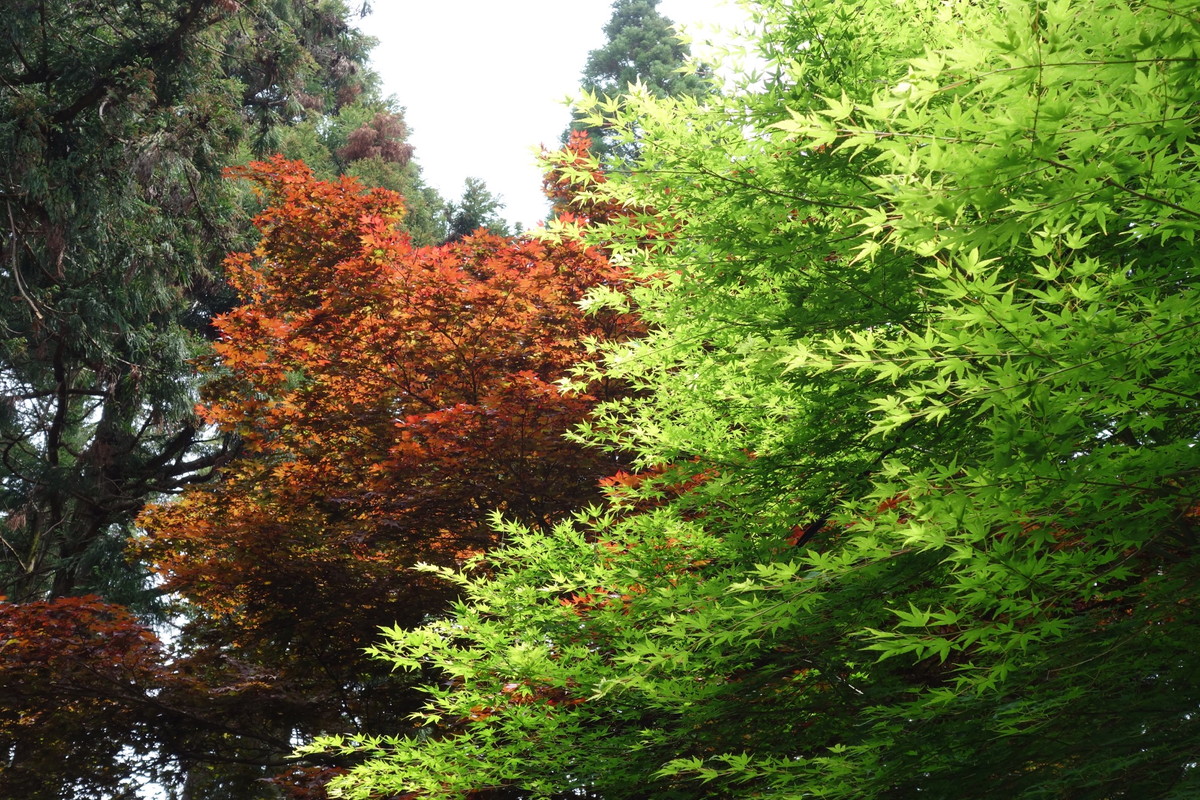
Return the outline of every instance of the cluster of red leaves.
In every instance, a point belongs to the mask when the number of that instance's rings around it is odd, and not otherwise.
[[[346,145],[337,151],[337,155],[345,162],[374,158],[404,166],[411,160],[414,150],[413,145],[407,143],[408,129],[401,115],[381,112],[375,114],[371,121],[364,124],[348,136]]]
[[[592,154],[593,141],[585,131],[572,131],[566,144],[561,150],[543,155],[551,165],[543,181],[543,191],[551,201],[554,214],[562,221],[584,224],[608,222],[631,213],[629,209],[605,196],[603,188],[608,179]]]
[[[585,316],[577,304],[589,288],[622,280],[602,255],[572,243],[551,244],[480,233],[444,247],[415,248],[397,225],[404,208],[399,196],[379,189],[364,193],[352,180],[318,182],[302,164],[276,159],[237,171],[257,186],[269,205],[255,220],[264,235],[255,252],[230,256],[227,271],[245,304],[217,321],[220,336],[200,412],[208,422],[240,435],[246,453],[215,480],[145,512],[140,555],[152,563],[167,588],[205,610],[211,638],[272,670],[280,683],[348,709],[363,722],[364,676],[377,669],[361,653],[383,626],[412,624],[442,608],[450,590],[411,568],[417,561],[452,565],[497,543],[487,517],[493,511],[541,527],[599,498],[599,479],[617,467],[611,456],[581,448],[563,438],[606,393],[569,394],[557,383],[589,355],[585,340],[622,336],[628,321],[617,315]]]
[[[495,706],[478,705],[473,707],[469,715],[463,722],[479,722],[507,707],[539,705],[548,709],[573,707],[586,703],[586,698],[574,693],[578,688],[574,686],[567,688],[543,685],[523,681],[506,683],[501,688],[499,698],[500,702]]]
[[[115,789],[123,777],[110,768],[122,746],[144,747],[155,716],[147,703],[147,690],[163,686],[163,653],[157,638],[124,609],[106,604],[90,595],[19,604],[0,603],[0,753],[5,753],[8,767],[0,767],[0,794],[11,797],[34,796],[42,785],[46,774],[70,774],[90,789]],[[121,731],[110,740],[99,731]]]
[[[142,683],[158,674],[163,654],[158,639],[122,607],[109,605],[93,595],[17,604],[0,602],[0,697],[0,732],[27,725],[46,726],[55,715],[65,710],[54,687],[74,686],[69,704],[95,704],[97,714],[108,713],[109,698],[116,688]]]
[[[633,473],[621,470],[601,480],[601,484],[612,504],[629,512],[645,512],[684,497],[718,476],[718,470],[711,467],[703,467],[697,459],[679,464],[661,464]]]
[[[280,789],[287,800],[324,800],[327,796],[326,787],[334,778],[347,772],[346,768],[336,767],[295,766],[276,776],[270,783]]]
[[[636,595],[644,593],[645,589],[638,585],[634,585],[624,592],[610,589],[599,585],[589,592],[579,592],[560,599],[560,604],[568,608],[577,615],[582,616],[589,612],[604,608],[613,607],[619,608],[625,614],[629,614],[629,606],[634,600]]]
[[[0,602],[0,753],[6,754],[7,764],[0,764],[0,797],[58,797],[67,775],[79,796],[129,796],[129,788],[162,768],[187,770],[196,765],[276,759],[290,747],[289,711],[310,701],[299,692],[280,692],[271,673],[218,648],[202,649],[185,658],[172,657],[155,634],[127,610],[91,595],[15,604]]]

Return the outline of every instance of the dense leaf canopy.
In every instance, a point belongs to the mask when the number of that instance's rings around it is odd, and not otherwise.
[[[180,800],[500,798],[966,798],[1188,800],[1200,795],[1200,676],[1197,539],[1200,528],[1200,264],[1194,239],[1200,224],[1200,2],[1196,0],[858,0],[755,0],[752,67],[721,94],[676,70],[686,55],[651,0],[616,1],[608,46],[594,53],[579,122],[604,138],[599,156],[579,130],[546,163],[556,218],[539,238],[502,236],[496,200],[478,183],[451,205],[422,184],[400,106],[378,98],[361,63],[368,45],[337,0],[19,1],[0,45],[0,220],[9,303],[0,308],[0,797],[56,800],[132,798],[151,780]]]
[[[257,185],[268,205],[255,221],[264,234],[255,252],[230,256],[226,271],[245,302],[215,323],[219,333],[201,410],[206,421],[240,437],[244,452],[213,481],[143,513],[139,552],[160,574],[164,589],[186,598],[196,617],[186,630],[192,660],[228,652],[257,670],[279,706],[303,696],[305,706],[279,713],[294,737],[361,725],[407,728],[397,717],[418,707],[405,697],[406,685],[362,654],[382,626],[413,626],[444,609],[455,585],[413,570],[419,561],[452,567],[498,543],[488,517],[497,509],[539,530],[599,497],[598,482],[621,462],[563,438],[598,400],[612,398],[611,384],[596,382],[594,394],[564,394],[558,382],[572,365],[588,357],[587,340],[617,338],[626,327],[622,314],[585,315],[577,305],[589,287],[616,284],[621,276],[600,253],[575,243],[550,244],[483,233],[440,247],[415,248],[400,227],[403,199],[385,190],[364,191],[351,179],[322,183],[302,164],[280,158],[239,171]]]
[[[453,615],[411,632],[392,630],[378,653],[403,668],[440,668],[446,679],[430,689],[423,737],[365,741],[374,758],[340,783],[348,798],[407,792],[438,798],[497,791],[520,797],[1185,798],[1200,792],[1195,541],[1198,521],[1197,316],[1197,4],[1094,0],[1082,3],[757,3],[765,69],[725,98],[667,100],[635,94],[606,123],[640,145],[638,166],[592,187],[627,208],[656,208],[655,219],[631,212],[582,229],[639,276],[629,291],[650,333],[608,350],[604,369],[637,391],[602,410],[580,435],[603,446],[633,449],[643,474],[615,478],[609,503],[547,536],[508,531],[514,545],[488,558],[488,571],[463,577],[466,596]],[[330,741],[356,753],[363,740]]]

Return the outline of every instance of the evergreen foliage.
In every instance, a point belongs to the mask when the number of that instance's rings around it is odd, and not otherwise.
[[[710,91],[701,73],[689,69],[690,47],[675,34],[672,21],[658,11],[659,0],[614,0],[612,15],[604,30],[607,40],[603,46],[590,52],[582,74],[581,87],[584,94],[583,108],[595,107],[612,102],[626,93],[632,85],[638,85],[658,97],[700,96]],[[583,131],[591,137],[596,154],[605,160],[630,160],[638,154],[631,142],[618,146],[604,125],[589,125],[577,117],[562,136],[564,145],[572,131]]]
[[[6,3],[0,48],[0,215],[4,232],[0,272],[7,293],[0,317],[0,673],[0,797],[79,798],[130,796],[139,780],[168,776],[188,798],[261,796],[262,765],[279,760],[291,744],[266,734],[263,718],[237,703],[257,689],[229,660],[167,668],[170,653],[143,623],[164,611],[143,567],[125,557],[135,518],[148,499],[205,480],[238,449],[235,439],[208,429],[194,413],[196,378],[192,359],[206,349],[212,317],[232,302],[219,266],[226,253],[246,245],[248,223],[239,192],[221,173],[255,148],[272,148],[280,130],[316,108],[331,112],[353,101],[370,81],[359,64],[370,42],[350,26],[346,5],[334,0],[271,1],[157,0],[135,3],[14,0]],[[221,696],[205,691],[212,683],[228,690]]]
[[[612,15],[604,30],[607,40],[604,46],[590,52],[583,73],[582,87],[589,91],[614,97],[624,94],[631,84],[642,84],[657,97],[704,94],[707,88],[698,76],[680,71],[690,56],[690,48],[675,35],[672,21],[657,10],[659,0],[615,0]]]
[[[201,435],[191,415],[186,360],[194,354],[195,334],[185,325],[230,232],[231,209],[218,174],[243,129],[235,83],[216,69],[215,56],[200,43],[227,15],[205,2],[158,3],[141,11],[122,5],[86,13],[67,3],[25,3],[3,36],[0,132],[8,157],[3,168],[6,244],[3,270],[14,299],[3,307],[4,336],[0,358],[5,407],[0,429],[5,545],[0,564],[4,593],[14,602],[97,590],[123,596],[96,567],[120,549],[124,530],[149,492],[173,490],[225,456],[227,446],[197,456]]]
[[[508,224],[499,215],[504,207],[501,199],[489,191],[483,181],[476,178],[469,178],[465,180],[462,198],[447,205],[445,212],[448,231],[446,241],[451,242],[460,241],[476,231],[482,229],[499,236],[507,236],[511,234]]]

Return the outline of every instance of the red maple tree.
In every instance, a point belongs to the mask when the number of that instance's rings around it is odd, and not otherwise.
[[[216,321],[219,334],[200,411],[208,422],[240,435],[245,454],[216,478],[144,513],[139,554],[153,564],[167,589],[204,611],[192,629],[192,638],[269,668],[286,691],[324,705],[311,730],[337,728],[335,708],[347,725],[401,714],[403,685],[380,693],[378,671],[361,653],[383,626],[412,624],[443,607],[453,590],[412,567],[419,562],[453,565],[496,544],[492,512],[541,528],[599,498],[599,480],[621,466],[613,457],[563,438],[609,390],[569,393],[559,383],[576,363],[589,358],[588,339],[618,337],[633,327],[618,314],[584,315],[577,303],[589,288],[623,278],[601,254],[572,243],[547,243],[480,232],[452,245],[416,249],[398,226],[404,201],[385,190],[363,191],[352,179],[321,183],[302,164],[277,158],[236,172],[254,183],[268,204],[256,220],[263,237],[255,252],[230,256],[227,273],[245,304]]]

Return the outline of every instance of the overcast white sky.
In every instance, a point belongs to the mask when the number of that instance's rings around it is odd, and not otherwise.
[[[393,95],[405,109],[417,158],[427,182],[448,199],[458,199],[466,177],[479,177],[506,203],[505,217],[527,229],[546,216],[547,205],[541,193],[541,174],[532,151],[540,144],[555,146],[570,117],[562,101],[576,90],[588,52],[604,43],[603,27],[611,16],[611,0],[423,0],[376,0],[374,13],[360,22],[361,29],[380,40],[371,61],[383,80],[383,94]],[[689,27],[697,40],[712,26],[735,24],[743,14],[727,0],[662,0],[658,10],[675,22]]]

